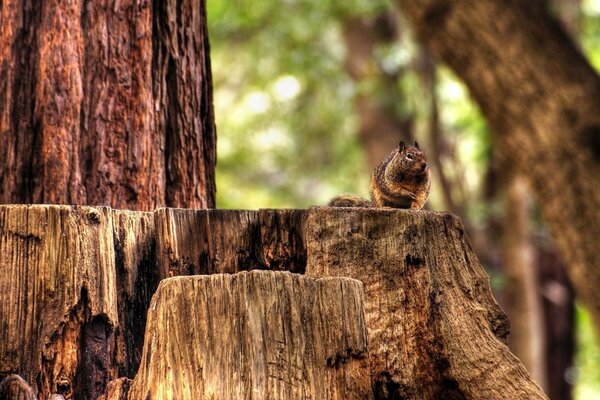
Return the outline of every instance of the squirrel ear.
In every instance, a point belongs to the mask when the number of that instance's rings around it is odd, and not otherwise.
[[[404,141],[400,141],[399,144],[399,152],[403,152],[405,149],[405,145]]]
[[[414,147],[418,149],[419,149],[419,146],[416,140],[414,143]]]

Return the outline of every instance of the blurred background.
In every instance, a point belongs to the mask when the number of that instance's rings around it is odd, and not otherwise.
[[[494,148],[488,127],[464,85],[417,42],[406,19],[391,2],[382,0],[229,0],[207,0],[217,130],[217,206],[224,209],[301,208],[325,204],[338,193],[352,193],[368,197],[368,183],[372,169],[402,140],[417,141],[426,150],[435,179],[427,209],[454,212],[463,220],[474,249],[491,278],[496,297],[511,319],[512,331],[509,345],[552,399],[600,400],[600,353],[587,311],[576,302],[561,262],[526,185]],[[600,0],[552,0],[548,6],[597,70],[600,66]]]

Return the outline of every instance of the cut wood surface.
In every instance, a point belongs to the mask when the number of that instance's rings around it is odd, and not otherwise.
[[[93,358],[78,363],[80,338],[85,336],[91,341],[99,336],[108,341],[112,327],[118,324],[112,233],[110,209],[102,208],[33,205],[35,206],[0,206],[0,268],[3,277],[0,281],[0,336],[0,371],[23,372],[23,377],[46,396],[51,393],[71,394],[77,377],[85,373],[92,374],[91,368],[102,368],[95,377],[102,380],[108,372],[108,348],[101,345],[86,354]],[[95,383],[93,379],[86,382],[86,387],[92,387]]]
[[[314,208],[309,211],[307,223],[307,276],[347,276],[361,280],[365,286],[365,307],[369,338],[369,351],[376,398],[429,399],[545,399],[544,393],[531,379],[522,365],[510,352],[503,342],[508,334],[508,320],[491,295],[488,277],[477,260],[465,236],[461,222],[451,214],[385,209],[356,211],[351,209]]]
[[[29,384],[18,375],[13,374],[8,376],[0,382],[0,400],[36,400],[35,392],[29,385]]]
[[[142,363],[129,393],[129,400],[158,399],[232,399],[368,399],[372,396],[366,355],[367,335],[364,320],[362,283],[348,278],[311,278],[286,272],[254,271],[230,275],[222,274],[171,278],[162,281],[150,305]]]

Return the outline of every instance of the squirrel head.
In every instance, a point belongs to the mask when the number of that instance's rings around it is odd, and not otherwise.
[[[411,178],[418,179],[425,176],[430,172],[425,154],[419,147],[418,143],[415,140],[414,146],[408,145],[401,141],[398,148],[393,154],[393,156],[386,168],[385,175],[385,179],[392,182],[401,182]]]

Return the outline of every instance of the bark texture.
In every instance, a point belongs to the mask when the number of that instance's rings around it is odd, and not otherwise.
[[[0,203],[51,203],[105,205],[120,208],[150,210],[160,206],[191,207],[214,207],[215,128],[214,124],[209,53],[204,1],[104,1],[76,0],[71,2],[8,0],[0,3],[0,156]]]
[[[307,276],[347,276],[361,280],[365,286],[365,307],[369,338],[370,363],[376,399],[500,399],[546,399],[544,393],[531,379],[524,368],[503,343],[508,333],[508,320],[491,295],[488,278],[467,242],[461,222],[451,214],[396,210],[365,210],[359,213],[348,209],[317,208],[310,211],[307,222]]]
[[[161,282],[149,311],[142,365],[129,391],[129,399],[270,399],[372,399],[368,368],[366,328],[364,318],[362,284],[358,281],[346,278],[329,278],[317,279],[283,272],[255,271],[236,274],[169,278]]]
[[[0,206],[0,271],[3,277],[0,281],[0,336],[0,374],[18,373],[33,386],[40,399],[46,399],[52,393],[64,394],[67,398],[94,399],[104,392],[107,381],[120,375],[133,376],[139,364],[147,307],[158,283],[158,275],[155,271],[153,213],[115,211],[105,208],[36,205],[32,206]]]
[[[433,0],[420,1],[398,0],[398,4],[412,20],[418,35],[434,54],[449,65],[465,82],[491,125],[498,141],[508,150],[508,156],[523,175],[527,177],[544,216],[568,266],[569,274],[576,290],[592,314],[600,333],[600,259],[597,239],[600,235],[600,176],[597,172],[600,167],[600,78],[553,18],[548,15],[545,1],[536,0],[525,3],[519,1],[469,0],[465,1]]]

